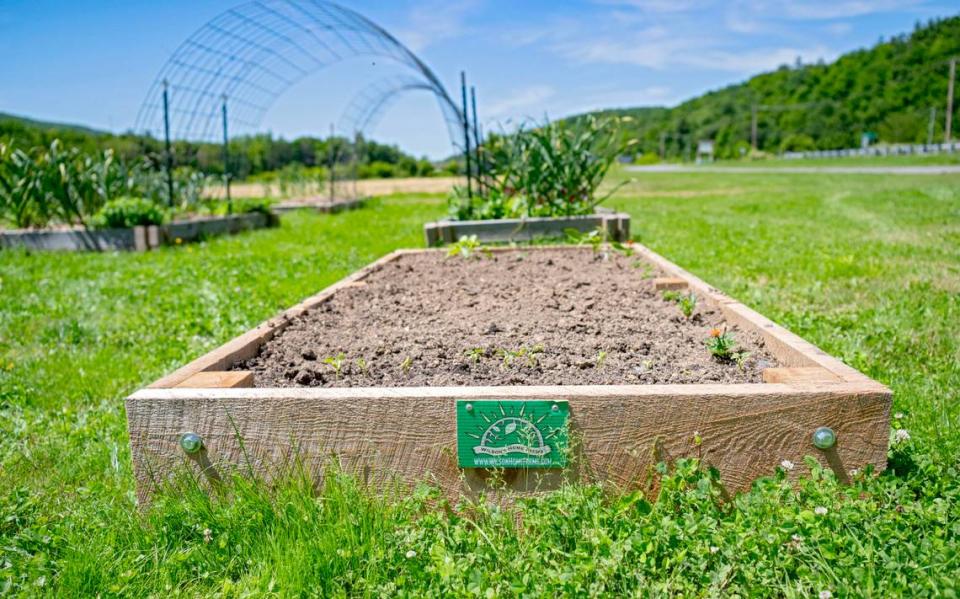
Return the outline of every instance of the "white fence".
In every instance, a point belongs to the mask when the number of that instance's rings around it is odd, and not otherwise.
[[[890,156],[913,155],[925,155],[949,153],[960,153],[960,141],[935,144],[888,144],[871,146],[864,148],[859,148],[794,152],[784,152],[781,157],[787,159],[845,157],[866,156]]]

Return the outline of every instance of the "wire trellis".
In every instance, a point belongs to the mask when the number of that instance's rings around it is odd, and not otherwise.
[[[373,124],[396,96],[411,90],[432,92],[440,107],[454,147],[461,150],[472,142],[461,137],[465,114],[452,99],[438,78],[420,59],[382,27],[350,9],[322,0],[257,0],[237,6],[217,16],[194,33],[174,52],[151,86],[137,116],[135,130],[160,138],[164,133],[164,89],[168,91],[170,136],[191,141],[220,142],[224,118],[228,119],[231,134],[257,131],[267,111],[282,94],[305,77],[345,59],[370,56],[392,60],[410,71],[406,76],[379,81],[354,97],[340,120],[340,128],[346,135],[357,135]],[[223,117],[226,104],[229,108],[228,117]]]

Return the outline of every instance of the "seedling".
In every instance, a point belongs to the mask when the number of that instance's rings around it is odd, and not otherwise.
[[[579,246],[584,245],[590,245],[594,253],[599,252],[601,247],[604,242],[604,233],[600,228],[587,232],[582,232],[573,228],[567,228],[564,231],[568,241]]]
[[[530,367],[536,366],[538,362],[538,354],[542,353],[544,348],[542,344],[538,344],[530,348],[522,346],[516,350],[508,350],[504,348],[497,348],[496,355],[502,359],[501,369],[505,369],[511,366],[514,360],[519,359],[526,358],[527,365]]]
[[[691,292],[691,293],[679,297],[678,301],[678,305],[685,318],[689,319],[692,316],[697,304],[697,297],[695,293]]]
[[[667,290],[662,292],[663,301],[673,302],[677,302],[681,299],[681,294],[677,291],[673,290]]]
[[[412,357],[408,356],[401,362],[400,367],[404,374],[408,374],[413,362]]]
[[[323,360],[323,363],[331,367],[334,371],[336,380],[339,380],[341,371],[346,358],[345,354],[341,352],[336,355],[337,356],[328,357]]]
[[[482,347],[475,347],[477,348],[468,349],[464,351],[465,356],[470,359],[475,363],[478,363],[485,354],[485,349]]]
[[[356,364],[359,370],[363,376],[366,376],[368,369],[368,364],[364,357],[361,357],[356,360]]]
[[[710,336],[705,342],[710,353],[717,359],[721,361],[734,361],[741,369],[745,361],[750,355],[748,351],[741,349],[736,349],[736,340],[732,334],[723,329],[715,328],[711,330]]]
[[[476,235],[462,236],[456,243],[452,244],[447,254],[447,257],[461,256],[466,259],[474,256],[483,255],[489,256],[491,254],[490,250],[481,244]]]
[[[633,256],[634,252],[634,248],[631,246],[632,242],[623,243],[615,241],[611,243],[612,249],[625,257],[629,257]]]
[[[608,353],[607,351],[599,350],[597,356],[596,355],[595,368],[599,370],[603,368],[605,363]]]

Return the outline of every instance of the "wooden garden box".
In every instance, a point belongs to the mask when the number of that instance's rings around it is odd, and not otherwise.
[[[256,355],[260,346],[283,330],[292,320],[348,286],[362,286],[364,277],[406,253],[444,250],[401,250],[390,254],[126,398],[130,440],[139,500],[148,501],[156,485],[184,465],[215,477],[236,466],[268,476],[297,456],[318,481],[331,460],[372,484],[434,482],[451,497],[491,490],[490,470],[457,467],[457,401],[524,400],[566,401],[569,408],[571,459],[566,469],[513,469],[499,472],[497,484],[507,493],[551,489],[568,479],[601,480],[621,488],[653,487],[652,468],[659,461],[697,455],[720,471],[722,484],[731,492],[745,490],[756,477],[772,474],[784,459],[798,464],[793,476],[803,471],[803,457],[812,454],[844,480],[852,469],[872,465],[878,472],[886,467],[891,391],[647,249],[637,245],[637,254],[667,276],[655,282],[659,288],[690,289],[719,308],[729,323],[758,331],[781,366],[763,371],[763,384],[660,384],[650,385],[340,388],[253,388],[251,373],[229,370],[233,364]],[[836,445],[826,450],[813,446],[813,432],[825,426],[836,432]],[[190,432],[202,438],[202,450],[187,455],[181,448],[181,435]]]

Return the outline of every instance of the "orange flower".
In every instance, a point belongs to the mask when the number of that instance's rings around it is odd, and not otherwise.
[[[710,336],[715,338],[721,336],[722,332],[719,328],[712,328],[710,332]]]

